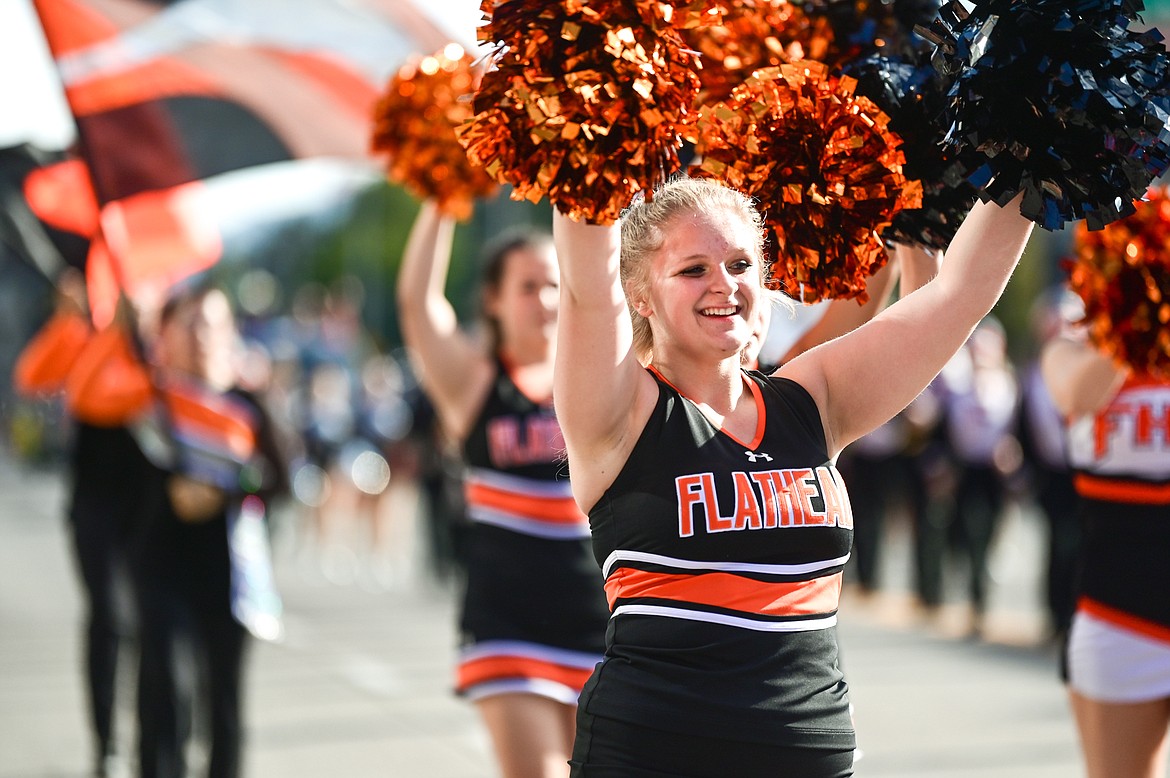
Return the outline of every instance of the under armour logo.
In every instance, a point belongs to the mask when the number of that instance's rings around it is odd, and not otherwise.
[[[766,453],[757,453],[750,451],[744,451],[745,456],[747,456],[750,462],[754,463],[760,460],[767,462],[773,461],[772,457]]]

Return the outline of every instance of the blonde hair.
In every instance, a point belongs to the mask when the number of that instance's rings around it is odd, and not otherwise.
[[[636,311],[632,302],[645,292],[648,276],[647,269],[651,255],[660,249],[665,241],[664,228],[673,219],[684,214],[722,211],[740,219],[751,227],[756,237],[756,245],[749,247],[759,261],[763,262],[764,233],[762,218],[753,200],[746,195],[714,180],[677,175],[655,189],[651,197],[638,196],[622,215],[620,222],[621,236],[620,277],[633,325],[635,354],[643,364],[650,364],[653,354],[653,337],[649,321]],[[761,267],[761,279],[765,277],[767,268]]]

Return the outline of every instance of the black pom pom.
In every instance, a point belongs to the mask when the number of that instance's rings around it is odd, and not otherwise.
[[[968,181],[952,150],[941,143],[946,129],[940,123],[951,81],[925,62],[917,65],[877,56],[873,56],[848,64],[843,71],[858,80],[857,93],[870,98],[890,119],[889,128],[904,140],[901,147],[906,159],[904,171],[907,178],[921,181],[923,188],[922,208],[901,210],[882,234],[885,239],[908,244],[916,244],[935,249],[945,249],[978,196],[975,187]]]
[[[827,65],[843,67],[855,61],[877,55],[899,59],[910,58],[926,44],[915,31],[916,26],[929,24],[935,17],[940,0],[804,0],[798,3],[810,18],[825,18],[833,33],[833,40],[829,51],[824,58]]]
[[[1067,221],[1085,219],[1090,229],[1098,229],[1133,212],[1133,204],[1170,165],[1170,65],[1158,31],[1137,32],[1127,29],[1143,6],[1138,0],[974,0],[971,12],[957,0],[952,0],[929,27],[918,31],[936,46],[932,61],[941,72],[956,76],[949,94],[947,143],[953,146],[968,178],[980,191],[980,198],[1004,204],[1023,192],[1022,214],[1048,230],[1058,229]]]

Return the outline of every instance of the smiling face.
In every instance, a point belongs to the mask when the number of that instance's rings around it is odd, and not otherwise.
[[[559,271],[552,245],[544,243],[510,250],[504,260],[499,282],[485,291],[484,311],[498,326],[501,349],[518,359],[526,361],[549,358],[555,340],[558,305]]]
[[[662,226],[663,243],[650,257],[646,282],[633,301],[635,312],[649,321],[653,337],[655,358],[660,360],[671,355],[720,360],[739,355],[752,336],[757,320],[762,291],[756,227],[729,209],[719,209],[714,211],[687,211],[677,214]]]

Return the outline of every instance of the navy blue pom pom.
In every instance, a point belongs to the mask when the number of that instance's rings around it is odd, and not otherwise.
[[[797,3],[811,19],[825,18],[833,33],[833,42],[822,60],[831,66],[844,67],[853,62],[875,55],[899,59],[905,59],[924,46],[924,40],[915,32],[916,26],[928,24],[934,17],[939,5],[939,0],[803,0]]]
[[[871,99],[890,119],[889,128],[903,140],[902,150],[906,159],[904,171],[907,178],[921,181],[923,188],[922,208],[901,210],[882,234],[888,240],[942,250],[949,245],[958,227],[976,200],[976,189],[968,180],[952,149],[941,144],[946,126],[940,126],[940,118],[945,108],[951,79],[939,73],[928,63],[912,64],[879,56],[874,56],[845,65],[844,72],[858,80],[857,92]]]
[[[973,0],[971,11],[957,0],[951,0],[929,26],[917,30],[936,46],[932,60],[939,71],[954,75],[947,112],[949,127],[945,138],[983,200],[1005,204],[1023,192],[1022,214],[1051,231],[1070,221],[1084,219],[1090,229],[1098,229],[1130,214],[1150,183],[1170,168],[1170,67],[1160,32],[1129,30],[1143,6],[1140,0]]]

